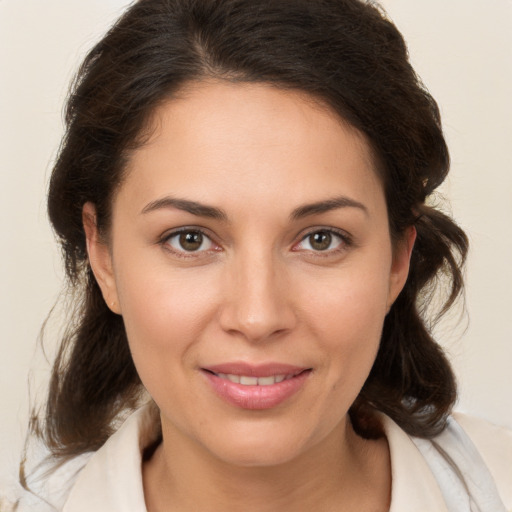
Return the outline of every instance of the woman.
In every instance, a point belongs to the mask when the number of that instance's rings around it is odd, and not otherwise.
[[[67,133],[50,182],[49,216],[62,244],[70,284],[77,293],[76,308],[54,366],[42,435],[58,466],[50,476],[33,475],[27,486],[58,510],[186,511],[191,510],[373,510],[378,511],[503,510],[512,506],[506,461],[512,449],[510,433],[464,418],[449,417],[457,390],[447,358],[432,338],[421,313],[439,276],[445,274],[450,284],[444,310],[450,307],[462,289],[461,267],[467,251],[467,237],[452,220],[425,202],[448,172],[448,154],[434,100],[418,83],[399,33],[377,8],[357,0],[250,0],[143,0],[136,2],[85,59],[68,104]]]

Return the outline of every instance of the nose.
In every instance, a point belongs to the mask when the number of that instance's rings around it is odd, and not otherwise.
[[[244,255],[231,265],[227,273],[225,285],[225,298],[220,316],[220,323],[223,330],[232,334],[239,335],[252,342],[259,342],[272,339],[287,332],[291,331],[296,324],[296,317],[292,301],[292,295],[286,270],[283,266],[276,263],[275,258],[269,254],[261,255]]]

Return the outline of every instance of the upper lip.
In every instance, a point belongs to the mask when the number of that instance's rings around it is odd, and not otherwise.
[[[301,367],[293,365],[274,362],[259,364],[252,364],[245,362],[227,362],[225,363],[202,367],[203,370],[206,370],[216,374],[229,374],[242,376],[263,377],[268,377],[276,375],[296,375],[311,368],[305,367]]]

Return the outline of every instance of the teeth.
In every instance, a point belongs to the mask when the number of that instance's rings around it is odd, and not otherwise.
[[[275,384],[275,378],[274,376],[270,376],[268,377],[261,377],[257,379],[258,381],[258,385],[262,386],[266,386],[270,385]]]
[[[265,377],[242,376],[231,374],[227,374],[219,373],[216,375],[220,378],[244,385],[252,385],[267,386],[282,382],[282,381],[291,379],[295,375],[277,375]]]
[[[241,376],[240,377],[240,384],[245,385],[257,385],[258,383],[258,379],[257,377]]]

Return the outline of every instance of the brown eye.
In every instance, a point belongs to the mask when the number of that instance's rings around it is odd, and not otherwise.
[[[320,251],[324,251],[330,248],[332,241],[333,237],[331,233],[326,231],[320,231],[310,234],[308,237],[310,246],[313,250]]]
[[[209,250],[213,248],[214,244],[210,238],[202,232],[197,230],[185,230],[172,234],[167,238],[166,243],[170,245],[175,251],[182,252],[201,252]]]
[[[184,232],[186,233],[181,233],[179,239],[179,243],[182,248],[187,251],[196,251],[201,248],[203,241],[203,237],[202,233],[198,232]]]
[[[336,231],[328,229],[319,229],[319,230],[311,232],[303,237],[301,241],[294,247],[293,251],[300,251],[332,253],[352,245],[349,238]]]

